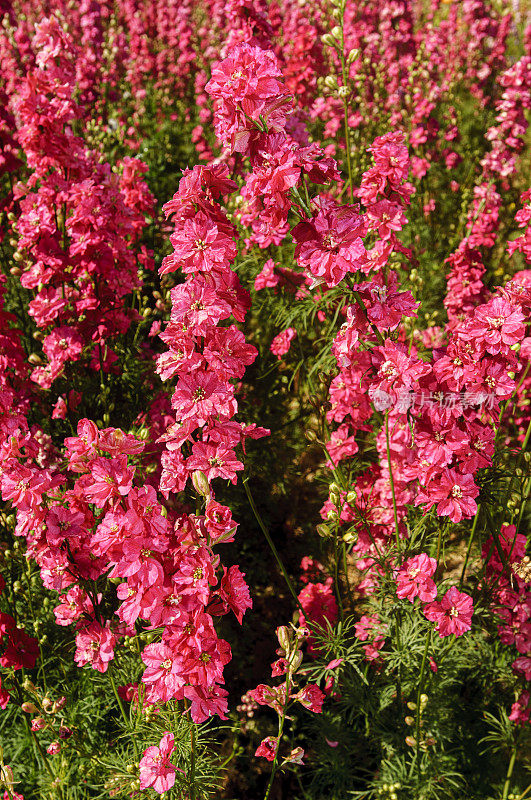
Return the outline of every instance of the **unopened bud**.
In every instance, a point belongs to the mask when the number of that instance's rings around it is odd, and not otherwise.
[[[406,716],[405,719],[405,723],[406,725],[411,726],[415,724],[415,720],[414,718],[410,716]]]
[[[290,667],[292,672],[296,672],[300,666],[302,662],[303,658],[303,654],[301,650],[297,650],[293,655],[290,661]]]
[[[207,478],[205,474],[199,470],[195,470],[192,475],[192,483],[196,492],[204,497],[210,497],[210,486]]]
[[[335,46],[336,42],[335,38],[329,33],[325,33],[321,38],[322,43],[326,45],[331,47]]]
[[[46,697],[45,697],[42,702],[42,706],[45,712],[49,714],[54,712],[53,711],[53,703],[51,699]]]
[[[14,784],[14,779],[13,772],[10,766],[3,764],[0,767],[0,782],[2,782],[9,787],[12,792]]]
[[[22,711],[26,713],[34,713],[38,712],[38,709],[33,702],[24,702],[21,706]]]
[[[329,526],[323,523],[316,526],[316,530],[319,536],[323,537],[324,538],[328,538],[332,535]]]
[[[407,736],[405,739],[406,744],[411,747],[415,747],[416,745],[416,741],[415,737],[411,736]]]
[[[53,703],[53,711],[54,713],[62,709],[66,703],[66,698],[67,697],[63,696]]]
[[[291,640],[289,629],[287,626],[279,626],[276,631],[276,635],[279,642],[281,646],[286,652],[290,650],[291,646]]]

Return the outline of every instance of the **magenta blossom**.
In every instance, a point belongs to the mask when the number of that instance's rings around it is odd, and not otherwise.
[[[434,600],[437,593],[437,589],[432,578],[437,566],[436,560],[423,553],[407,560],[398,571],[396,576],[397,586],[397,596],[401,599],[407,599],[413,602],[414,598],[418,596],[422,602],[428,602]]]
[[[168,732],[165,732],[158,746],[151,746],[146,749],[140,762],[140,789],[145,789],[151,787],[159,793],[165,792],[172,788],[175,782],[176,768],[169,760],[170,755],[174,750],[174,735]]]
[[[436,629],[440,636],[443,637],[453,634],[460,636],[471,628],[471,622],[473,611],[473,603],[472,598],[468,595],[459,591],[456,587],[451,587],[443,598],[439,601],[432,602],[426,605],[423,610],[424,614],[428,620],[436,623]]]

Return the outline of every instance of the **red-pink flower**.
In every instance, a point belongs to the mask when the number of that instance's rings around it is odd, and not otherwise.
[[[90,663],[93,668],[103,673],[107,670],[109,662],[114,658],[114,647],[116,643],[116,636],[111,632],[108,621],[103,628],[98,622],[93,621],[78,633],[76,639],[76,646],[75,661],[80,666]]]
[[[272,341],[270,347],[271,352],[279,359],[289,351],[293,339],[298,335],[294,328],[287,328],[287,329],[278,334]]]
[[[436,560],[423,553],[407,560],[398,571],[396,576],[397,588],[397,596],[401,599],[407,599],[413,602],[414,598],[418,596],[422,602],[426,602],[433,601],[437,593],[437,589],[432,578],[437,566]]]
[[[436,629],[440,636],[443,637],[453,634],[460,636],[471,628],[471,622],[473,611],[473,599],[468,595],[459,591],[456,587],[451,587],[441,600],[430,603],[424,607],[423,612],[427,619],[436,623]]]
[[[278,747],[278,738],[276,737],[268,736],[261,742],[255,753],[255,756],[260,756],[265,758],[269,761],[273,761],[275,757]]]
[[[293,697],[293,699],[297,700],[306,708],[315,713],[320,713],[322,710],[322,706],[326,695],[314,684],[308,684]]]
[[[151,746],[146,749],[140,761],[140,789],[144,790],[151,787],[159,793],[165,792],[172,788],[175,782],[176,768],[169,760],[170,756],[174,750],[174,734],[165,732],[158,746]]]
[[[448,516],[452,522],[459,522],[465,517],[473,517],[477,510],[477,505],[474,499],[479,493],[479,489],[475,483],[471,474],[463,474],[454,469],[445,468],[439,476],[431,481],[424,491],[419,492],[415,500],[416,506],[425,503],[428,509],[437,503],[437,515],[442,516]]]

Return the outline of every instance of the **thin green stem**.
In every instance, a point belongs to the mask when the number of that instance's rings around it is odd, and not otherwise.
[[[278,762],[278,758],[286,713],[289,700],[291,685],[291,671],[288,671],[286,679],[286,694],[282,714],[279,720],[277,742],[274,759],[272,764],[272,768],[270,777],[264,798],[264,800],[268,800],[276,773]]]
[[[130,728],[130,721],[127,716],[123,704],[122,700],[119,695],[111,670],[109,670],[108,674],[110,679],[111,685],[118,704],[127,730]],[[132,736],[133,745],[134,749],[137,760],[139,755],[136,743],[136,737]]]
[[[260,516],[255,504],[248,483],[249,479],[247,476],[243,481],[243,485],[245,489],[251,508],[261,530],[264,535],[282,574],[299,610],[304,616],[304,610],[296,593],[292,583],[282,561],[267,529]]]
[[[459,588],[461,591],[464,581],[467,567],[475,534],[476,529],[481,509],[481,505],[478,505],[477,511],[473,521],[473,523],[468,541],[466,553],[460,579]]]
[[[431,641],[432,631],[430,627],[427,634],[422,660],[416,699],[415,743],[415,754],[411,764],[410,775],[411,776],[419,765],[420,723],[421,712],[420,707],[420,701],[423,685],[423,680],[427,659],[429,649]],[[420,770],[417,768],[417,786],[420,782]]]
[[[190,729],[191,751],[190,783],[189,785],[190,791],[190,800],[195,800],[195,782],[196,760],[196,747],[197,743],[195,723],[190,720],[191,727]]]
[[[516,743],[513,747],[503,788],[502,796],[502,800],[507,800],[508,796],[513,772],[516,760],[517,752],[517,748]]]
[[[389,479],[391,490],[392,498],[396,540],[399,563],[401,556],[401,548],[399,530],[398,514],[397,509],[395,490],[391,459],[390,445],[389,428],[389,411],[386,410],[385,417],[386,448],[389,473]]]
[[[350,190],[351,203],[354,203],[352,164],[350,146],[350,134],[348,116],[348,106],[347,97],[342,97],[343,108],[345,145],[347,160],[348,182]],[[344,19],[346,3],[343,6],[341,20],[341,51],[340,56],[343,89],[347,90],[348,76],[344,53]]]

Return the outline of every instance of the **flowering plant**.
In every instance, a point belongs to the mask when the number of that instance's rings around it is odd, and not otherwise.
[[[393,0],[212,0],[39,2],[0,0],[0,702],[0,791],[5,799],[87,800],[100,797],[196,800],[212,797],[389,800],[524,800],[528,793],[531,656],[531,570],[528,551],[531,417],[531,212],[529,118],[531,107],[531,21],[518,3]]]

